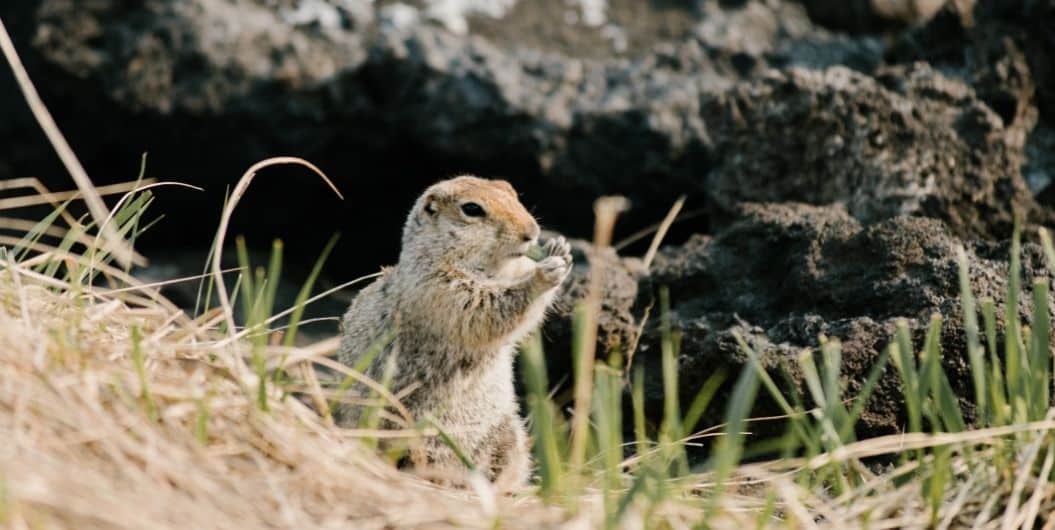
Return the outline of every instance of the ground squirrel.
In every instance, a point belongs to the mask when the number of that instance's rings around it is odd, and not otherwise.
[[[343,319],[339,361],[353,367],[364,353],[381,342],[386,333],[394,337],[369,364],[365,374],[380,382],[388,364],[393,363],[391,390],[397,394],[412,388],[402,401],[416,421],[432,417],[477,468],[502,485],[515,486],[528,479],[530,461],[523,421],[519,415],[513,383],[513,357],[517,343],[539,325],[558,287],[571,270],[570,248],[563,238],[550,239],[543,247],[545,256],[536,263],[524,255],[537,241],[540,226],[519,201],[509,182],[462,176],[431,185],[416,201],[404,225],[400,261],[357,295]],[[438,466],[461,466],[457,455],[437,438],[424,442],[429,461]],[[362,408],[347,404],[340,411],[341,424],[357,425]]]

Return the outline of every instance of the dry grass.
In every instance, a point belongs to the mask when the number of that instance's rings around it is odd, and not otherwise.
[[[13,42],[2,20],[0,20],[0,49],[11,68],[30,109],[75,182],[82,197],[100,229],[100,233],[108,251],[113,253],[118,262],[124,265],[132,263],[134,256],[131,246],[111,227],[104,224],[107,210],[99,192],[93,184],[41,99],[19,58]]]
[[[465,487],[441,487],[418,476],[397,470],[362,443],[363,438],[429,436],[429,431],[365,431],[339,428],[318,411],[333,392],[319,385],[315,370],[320,365],[362,378],[327,358],[338,344],[332,339],[304,347],[284,347],[270,339],[263,351],[253,352],[246,328],[236,328],[229,300],[193,319],[160,294],[161,284],[147,284],[111,265],[86,227],[60,209],[67,226],[11,220],[3,228],[20,236],[7,236],[0,258],[0,430],[7,442],[0,454],[0,523],[13,528],[74,528],[431,527],[510,527],[593,526],[599,516],[597,495],[584,495],[578,511],[546,506],[529,492],[501,495],[479,476],[455,477]],[[268,369],[298,376],[269,390],[265,413],[255,393],[260,381],[248,365],[252,354],[263,355]],[[30,191],[0,211],[79,195],[52,192],[33,182]],[[153,184],[105,189],[126,192],[106,219],[119,217],[118,210]],[[78,272],[86,268],[101,271],[95,281],[84,281]],[[33,252],[16,261],[13,248],[22,244]],[[688,520],[693,512],[674,509],[669,515]],[[231,201],[224,217],[229,218],[237,201]],[[213,280],[226,273],[214,267]]]
[[[469,488],[444,488],[394,468],[360,444],[361,435],[418,436],[417,431],[364,433],[337,428],[286,391],[323,392],[306,376],[270,393],[268,413],[257,408],[254,393],[258,381],[246,365],[250,347],[243,341],[230,342],[215,310],[194,321],[162,299],[156,287],[129,278],[105,277],[116,289],[63,283],[8,260],[0,270],[0,434],[6,442],[0,452],[0,521],[12,528],[148,528],[361,527],[491,527],[500,519],[502,526],[531,528],[569,524],[592,526],[598,516],[596,496],[585,495],[578,515],[558,507],[547,507],[529,492],[513,495],[497,494],[485,481],[469,478]],[[295,349],[269,345],[264,353],[272,368],[284,359],[286,372],[310,375],[334,346],[333,340],[318,345]],[[669,516],[688,522],[696,511],[672,506]]]
[[[813,411],[788,407],[787,421],[799,436],[792,458],[749,464],[739,463],[754,420],[745,418],[764,374],[745,369],[728,406],[728,423],[682,437],[677,406],[668,407],[659,441],[636,440],[637,453],[625,459],[619,414],[623,375],[594,359],[592,334],[599,292],[595,283],[585,314],[575,412],[568,422],[546,399],[544,384],[529,393],[531,409],[551,420],[534,427],[551,445],[538,449],[551,458],[540,468],[541,486],[503,494],[478,475],[444,476],[462,486],[439,486],[413,473],[398,471],[367,444],[380,438],[436,436],[431,430],[382,431],[338,428],[324,411],[337,391],[318,382],[319,365],[359,381],[364,377],[332,361],[335,338],[304,347],[284,346],[274,320],[297,309],[260,314],[258,322],[239,329],[226,288],[216,291],[221,304],[193,318],[160,295],[160,284],[145,284],[128,273],[127,265],[144,261],[132,248],[153,183],[142,181],[101,190],[93,186],[39,100],[0,23],[0,41],[31,106],[78,185],[78,192],[53,193],[32,181],[9,183],[7,187],[28,186],[34,193],[0,202],[0,210],[47,202],[59,208],[43,225],[0,216],[0,248],[0,511],[0,525],[12,528],[592,528],[983,528],[1055,529],[1055,488],[1049,480],[1055,463],[1054,412],[1020,397],[1045,392],[1050,380],[1007,375],[1012,402],[988,405],[994,418],[1014,417],[985,429],[905,435],[859,441],[846,436],[854,420],[838,387],[838,364],[817,371]],[[906,393],[931,425],[952,425],[955,414],[941,390],[918,382],[939,381],[936,348],[919,353],[919,374],[911,344],[901,344],[898,366],[918,387]],[[223,214],[209,276],[212,285],[224,285],[219,255],[227,222],[257,169],[271,163],[297,163],[323,174],[303,160],[284,158],[259,163],[247,172]],[[706,437],[721,437],[705,474],[688,471],[683,448]],[[1021,342],[1032,368],[1051,365],[1045,331]],[[600,214],[597,245],[608,246],[617,208],[611,205]],[[95,222],[83,224],[56,201],[84,199]],[[1003,372],[985,370],[985,359],[978,356],[978,386],[1004,381]],[[899,464],[881,471],[862,462],[877,455]],[[106,211],[102,192],[125,193],[112,210]],[[968,327],[973,352],[982,354],[976,321]],[[661,235],[679,214],[680,201],[657,229]],[[537,370],[542,353],[528,348],[524,354]],[[390,402],[397,399],[375,383],[368,383]],[[1045,235],[1044,245],[1054,263],[1055,253]],[[265,385],[272,373],[284,376]]]
[[[353,523],[361,527],[486,525],[495,510],[519,509],[533,515],[524,521],[534,525],[556,516],[548,510],[531,509],[534,503],[497,496],[486,502],[464,491],[442,489],[385,465],[345,432],[322,422],[320,416],[296,399],[273,394],[269,414],[256,409],[251,391],[256,383],[249,374],[241,381],[233,376],[246,350],[240,343],[219,349],[212,346],[222,336],[161,307],[127,303],[124,296],[56,289],[15,266],[6,268],[0,281],[0,427],[5,443],[0,454],[4,520],[10,527],[131,528],[176,528],[329,527]],[[136,350],[143,354],[143,378],[136,372]],[[274,360],[291,352],[271,347],[267,355]],[[143,336],[137,348],[133,329]]]
[[[219,307],[194,320],[162,297],[157,288],[99,262],[101,287],[36,272],[42,262],[56,258],[75,270],[75,253],[54,254],[41,244],[36,254],[20,264],[9,258],[0,266],[0,433],[5,441],[0,457],[0,521],[10,528],[49,528],[460,527],[600,527],[607,521],[601,474],[583,470],[574,493],[542,500],[533,489],[502,495],[478,477],[466,476],[466,487],[440,487],[414,474],[398,471],[360,442],[369,437],[434,435],[414,430],[365,432],[338,428],[304,402],[324,403],[331,393],[314,378],[317,365],[337,366],[326,357],[336,346],[334,339],[301,348],[267,345],[262,352],[270,372],[280,368],[294,378],[269,388],[265,413],[255,395],[259,380],[249,365],[253,347],[247,337],[233,340],[224,323],[230,317]],[[1050,432],[1055,426],[1050,416],[1044,421],[952,434],[915,434],[856,442],[808,459],[793,459],[738,466],[720,489],[709,474],[662,476],[662,495],[639,496],[619,515],[618,527],[693,528],[705,520],[711,528],[1037,528],[1055,508],[1055,488],[1047,480],[1055,457]],[[861,465],[862,458],[933,447],[949,447],[949,485],[941,494],[942,507],[935,513],[927,503],[927,470],[935,458],[932,454],[878,475]],[[852,468],[867,480],[837,496],[807,479],[826,470]],[[663,446],[655,446],[618,464],[624,495]],[[722,434],[723,424],[683,440]]]

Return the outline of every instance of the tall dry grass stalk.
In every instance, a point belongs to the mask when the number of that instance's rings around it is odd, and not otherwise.
[[[256,163],[247,170],[239,180],[225,205],[213,245],[211,260],[213,281],[217,287],[216,291],[225,315],[227,325],[230,333],[235,333],[234,312],[228,297],[226,286],[221,270],[222,254],[228,226],[235,209],[259,171],[270,166],[285,165],[299,165],[309,169],[323,180],[339,199],[344,197],[333,183],[318,167],[302,159],[294,157],[274,157]]]
[[[119,263],[126,266],[132,263],[134,255],[131,246],[111,227],[103,226],[108,211],[100,195],[44,104],[24,67],[18,55],[13,42],[2,20],[0,20],[0,48],[12,70],[20,88],[32,112],[76,184],[97,225],[103,227],[101,234],[106,245],[106,250],[114,254]]]
[[[576,348],[577,353],[574,390],[575,408],[573,416],[571,456],[571,468],[580,471],[585,460],[588,420],[590,415],[592,391],[593,369],[596,352],[597,324],[603,296],[604,274],[604,264],[601,255],[610,247],[616,220],[619,214],[628,208],[629,202],[624,197],[603,197],[594,203],[595,220],[594,243],[589,259],[591,271],[586,301],[577,315],[581,320],[578,324],[581,330]]]

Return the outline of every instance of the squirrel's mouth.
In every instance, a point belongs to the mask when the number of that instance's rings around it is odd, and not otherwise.
[[[495,273],[495,278],[505,279],[511,281],[520,281],[527,277],[531,272],[535,270],[535,263],[526,256],[524,252],[514,252],[507,255],[508,257],[500,261],[497,265]]]
[[[520,245],[507,255],[506,259],[515,259],[525,257],[527,256],[527,253],[530,247],[529,242],[524,244]]]
[[[538,247],[537,239],[532,240],[518,245],[509,255],[509,259],[522,258],[528,258],[537,261],[538,257],[533,256],[533,252],[540,250]]]

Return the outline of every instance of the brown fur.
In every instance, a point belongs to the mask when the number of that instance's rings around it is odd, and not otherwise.
[[[350,367],[390,329],[396,336],[370,364],[365,373],[380,382],[389,363],[395,363],[391,389],[396,393],[412,389],[402,400],[416,420],[432,418],[450,435],[475,466],[504,487],[518,486],[528,478],[530,463],[526,437],[513,388],[513,357],[516,343],[540,324],[555,292],[571,268],[570,249],[562,237],[545,244],[547,257],[535,264],[522,255],[530,245],[536,244],[539,228],[508,182],[464,176],[434,184],[418,198],[405,223],[399,263],[356,296],[343,320],[339,359]],[[454,453],[440,441],[432,438],[424,445],[429,461],[440,467],[461,466]],[[355,406],[344,406],[340,411],[342,425],[357,425],[361,411]],[[476,202],[486,213],[480,217],[467,216],[462,209],[467,202]]]

